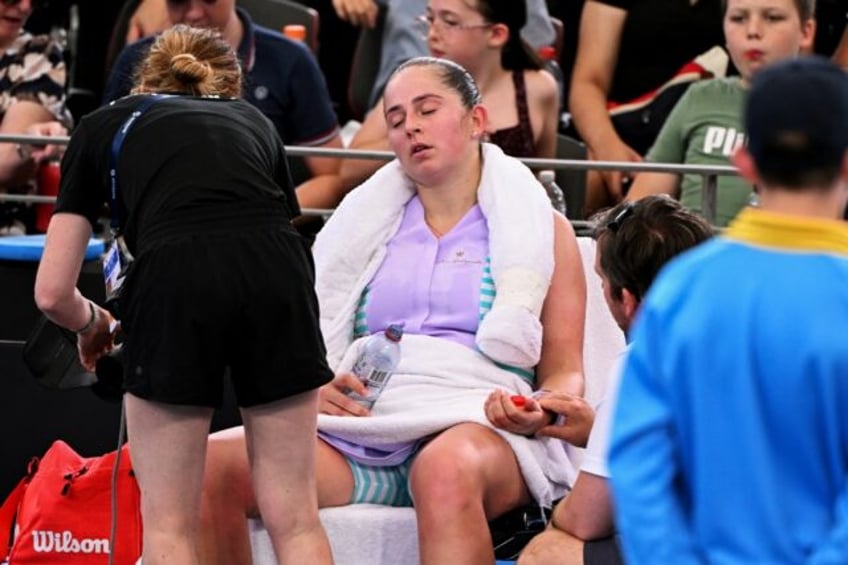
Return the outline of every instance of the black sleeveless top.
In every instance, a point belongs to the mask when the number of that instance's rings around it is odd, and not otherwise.
[[[508,155],[515,157],[536,157],[536,148],[528,108],[525,83],[523,70],[517,70],[512,72],[516,96],[516,105],[518,117],[518,124],[512,127],[502,129],[491,133],[489,137],[490,141],[498,146]]]

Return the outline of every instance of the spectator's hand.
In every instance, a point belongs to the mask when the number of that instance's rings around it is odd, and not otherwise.
[[[60,123],[53,120],[49,122],[42,122],[33,124],[26,128],[25,135],[56,137],[63,137],[68,135],[67,129]],[[51,144],[43,145],[31,145],[27,145],[30,157],[37,163],[53,159],[57,159],[61,157],[65,149],[65,145],[55,145]]]
[[[91,329],[83,334],[77,334],[77,345],[81,363],[87,371],[94,372],[97,360],[104,355],[108,354],[114,347],[114,336],[115,329],[112,323],[113,319],[108,311],[95,304],[95,320]]]
[[[373,29],[376,24],[379,9],[375,0],[333,0],[332,3],[338,17],[343,20],[357,26],[363,26]]]
[[[639,154],[620,139],[616,138],[593,150],[593,158],[598,161],[641,162],[642,158]],[[628,185],[632,178],[632,174],[627,171],[602,171],[601,174],[605,185],[611,196],[616,203],[621,201],[624,196],[623,183]]]
[[[319,413],[340,416],[368,416],[371,412],[346,394],[351,390],[363,396],[367,393],[367,389],[360,379],[351,373],[340,373],[329,383],[319,388]]]
[[[167,8],[164,0],[142,0],[133,14],[128,24],[127,33],[125,37],[126,45],[148,36],[153,35],[168,28],[172,25],[169,19]]]
[[[533,434],[547,424],[550,416],[544,412],[540,404],[531,397],[520,397],[524,406],[517,406],[509,392],[498,390],[491,393],[487,399],[484,406],[486,415],[490,422],[496,427],[516,434],[528,436]]]
[[[594,421],[594,410],[582,397],[558,392],[552,392],[539,399],[539,403],[543,409],[565,417],[564,422],[557,425],[546,425],[537,431],[537,435],[553,437],[560,439],[579,447],[585,447]]]

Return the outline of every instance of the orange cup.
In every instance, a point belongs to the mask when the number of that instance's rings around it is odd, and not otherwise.
[[[302,42],[306,42],[307,36],[307,30],[305,26],[297,24],[290,24],[284,26],[282,30],[283,34],[290,39]]]

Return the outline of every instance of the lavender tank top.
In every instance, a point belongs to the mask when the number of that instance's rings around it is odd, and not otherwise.
[[[354,338],[382,331],[391,323],[404,322],[404,332],[444,338],[476,350],[475,337],[480,321],[491,308],[496,293],[489,265],[488,227],[479,206],[475,205],[450,232],[438,238],[431,232],[424,219],[423,206],[416,195],[407,203],[399,230],[389,243],[384,261],[361,296],[355,317]],[[400,464],[416,451],[422,440],[394,445],[369,446],[352,443],[319,431],[319,436],[347,457],[362,464],[372,466],[392,466]],[[514,372],[532,383],[535,375],[524,370],[497,364],[503,368]]]
[[[490,309],[495,293],[488,266],[488,226],[479,206],[475,205],[450,232],[437,239],[425,222],[423,206],[416,195],[407,203],[402,221],[397,233],[389,243],[385,259],[361,297],[355,320],[355,335],[359,336],[383,331],[390,323],[404,322],[404,333],[419,334],[443,338],[476,349],[475,337],[481,317]]]

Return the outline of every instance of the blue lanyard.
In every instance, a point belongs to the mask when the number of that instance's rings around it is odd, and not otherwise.
[[[110,226],[113,234],[118,234],[120,231],[120,220],[118,198],[117,167],[120,151],[129,131],[140,116],[156,102],[165,98],[171,97],[173,95],[159,94],[152,94],[145,98],[116,132],[111,144],[111,149],[109,161],[110,195],[110,211],[111,215]]]

